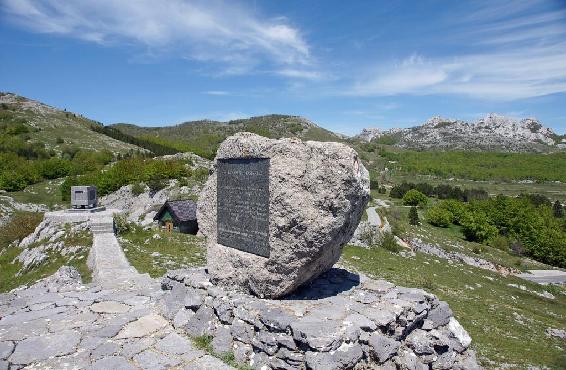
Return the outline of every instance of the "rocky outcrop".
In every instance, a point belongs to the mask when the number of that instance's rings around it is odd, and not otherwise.
[[[342,248],[351,238],[369,198],[369,176],[353,149],[338,143],[305,142],[295,139],[272,140],[249,133],[240,133],[225,140],[218,149],[216,160],[231,158],[270,158],[269,181],[269,228],[268,233],[270,254],[267,258],[217,244],[217,172],[213,171],[199,197],[198,212],[199,228],[207,238],[207,265],[213,279],[216,283],[265,297],[281,297],[330,268],[339,259]]]
[[[515,152],[520,151],[537,151],[552,148],[560,149],[560,137],[550,129],[545,127],[536,118],[527,118],[519,120],[491,113],[473,123],[437,116],[431,118],[421,126],[404,129],[394,129],[383,131],[376,129],[364,129],[358,137],[365,141],[384,136],[395,136],[397,141],[396,145],[400,147],[420,149],[442,148],[446,149],[475,150],[502,150]]]
[[[358,139],[367,142],[371,142],[373,139],[381,137],[383,135],[382,131],[378,128],[366,128],[362,129],[361,133],[354,137]]]
[[[441,369],[479,369],[473,350],[468,349],[472,339],[454,317],[448,305],[423,290],[398,287],[386,281],[374,280],[340,269],[332,269],[283,300],[267,300],[240,293],[213,284],[204,269],[168,271],[161,284],[167,292],[161,304],[162,314],[172,320],[176,328],[192,336],[208,335],[213,337],[212,344],[215,351],[220,353],[233,351],[236,360],[257,369],[323,369],[327,370],[360,368]]]

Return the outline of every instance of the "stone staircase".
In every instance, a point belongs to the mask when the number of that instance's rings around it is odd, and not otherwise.
[[[90,228],[93,234],[115,233],[114,232],[114,226],[113,219],[109,219],[111,220],[101,220],[91,221],[90,226]]]

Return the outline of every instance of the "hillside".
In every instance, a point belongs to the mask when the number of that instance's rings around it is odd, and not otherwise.
[[[13,94],[0,92],[0,133],[23,136],[27,142],[44,144],[46,150],[52,149],[60,153],[63,147],[71,145],[79,147],[84,150],[91,150],[95,151],[108,150],[113,153],[125,153],[131,150],[139,150],[137,146],[114,139],[93,130],[103,125],[74,113],[52,107],[37,101]]]
[[[131,124],[116,124],[111,127],[131,136],[175,148],[181,151],[190,151],[207,158],[213,158],[219,144],[227,137],[237,132],[247,131],[271,138],[296,137],[305,140],[332,141],[344,141],[344,137],[322,128],[302,117],[285,115],[268,115],[224,122],[206,120],[186,122],[174,126],[154,127],[142,127]]]
[[[437,116],[430,119],[421,126],[403,129],[396,128],[384,131],[375,128],[365,129],[355,138],[363,141],[394,145],[398,147],[422,150],[436,149],[502,151],[511,152],[542,152],[566,149],[566,136],[558,135],[535,118],[527,118],[519,120],[492,113],[472,123],[459,120],[449,119]]]

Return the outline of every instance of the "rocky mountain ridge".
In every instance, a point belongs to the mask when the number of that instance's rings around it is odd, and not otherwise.
[[[516,119],[493,113],[491,113],[472,123],[466,121],[435,116],[426,121],[423,125],[404,129],[395,128],[383,131],[377,128],[370,128],[364,129],[355,138],[368,142],[376,141],[405,148],[422,149],[485,150],[501,150],[514,152],[527,151],[547,151],[551,149],[566,149],[566,136],[560,136],[551,129],[546,127],[536,118]]]

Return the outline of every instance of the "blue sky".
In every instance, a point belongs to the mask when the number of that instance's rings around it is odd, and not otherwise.
[[[389,128],[414,126],[434,115],[473,120],[492,112],[518,117],[536,117],[559,133],[566,133],[566,1],[351,1],[230,1],[138,0],[134,1],[0,0],[0,90],[13,92],[82,114],[105,123],[128,122],[145,125],[164,125],[204,118],[224,120],[274,113],[302,115],[331,130],[353,135],[365,127]]]

